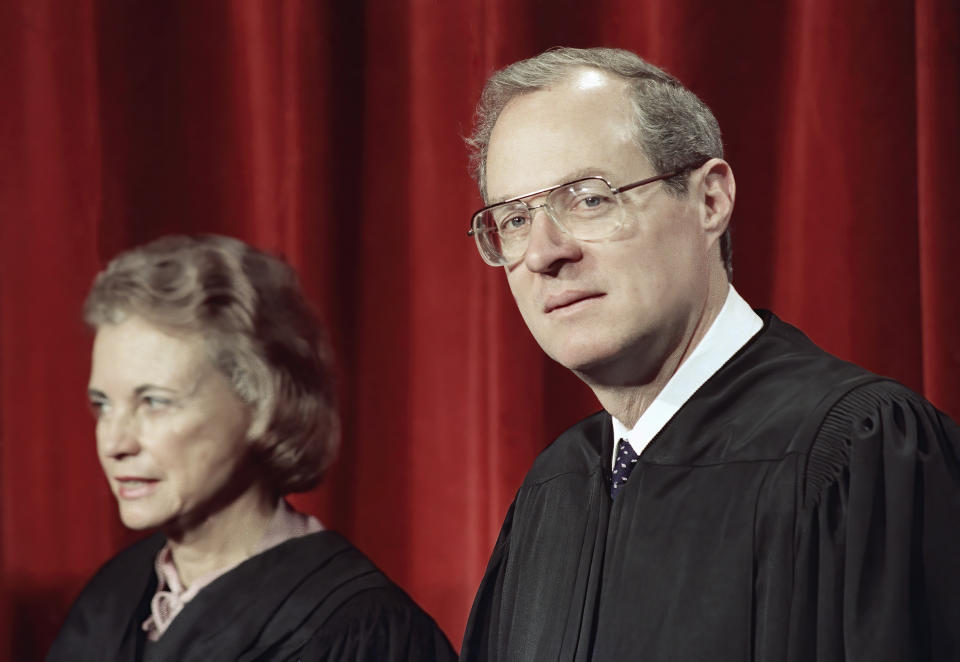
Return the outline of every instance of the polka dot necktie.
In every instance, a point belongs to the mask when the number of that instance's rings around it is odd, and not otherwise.
[[[638,456],[629,442],[625,439],[619,439],[617,447],[617,451],[612,474],[611,489],[611,499],[615,498],[618,492],[626,483],[638,460]]]

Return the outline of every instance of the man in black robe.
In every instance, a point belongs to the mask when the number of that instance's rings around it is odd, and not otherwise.
[[[753,312],[730,284],[729,222],[735,197],[734,174],[723,158],[719,129],[709,109],[674,78],[626,51],[560,49],[514,64],[487,81],[472,143],[478,182],[489,206],[475,213],[470,230],[486,263],[503,267],[520,312],[542,349],[589,385],[605,409],[565,432],[537,458],[508,512],[471,612],[461,654],[461,660],[560,661],[610,660],[802,662],[960,660],[960,428],[908,388],[830,356],[767,311]]]

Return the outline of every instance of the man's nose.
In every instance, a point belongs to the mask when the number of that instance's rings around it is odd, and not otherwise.
[[[133,415],[122,413],[113,413],[103,417],[97,423],[97,439],[101,454],[116,459],[128,455],[136,454],[139,449],[139,425]]]
[[[529,240],[523,259],[524,264],[531,272],[546,273],[556,272],[564,263],[578,261],[582,256],[581,244],[559,225],[544,205],[533,210]]]

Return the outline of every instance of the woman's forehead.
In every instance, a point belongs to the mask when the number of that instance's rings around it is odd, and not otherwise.
[[[196,381],[212,367],[208,358],[203,337],[198,333],[175,330],[159,326],[134,315],[116,324],[105,324],[98,327],[93,345],[90,384],[92,388],[125,388],[134,384],[149,383],[174,388],[181,388]]]

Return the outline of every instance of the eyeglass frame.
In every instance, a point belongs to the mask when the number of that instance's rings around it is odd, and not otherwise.
[[[491,266],[502,266],[507,263],[492,264],[487,260],[485,252],[480,244],[481,240],[475,224],[477,218],[489,210],[500,206],[519,202],[523,203],[529,213],[546,206],[546,200],[541,204],[532,207],[525,202],[526,198],[543,195],[547,197],[554,191],[587,180],[601,180],[610,188],[612,195],[619,196],[619,194],[645,185],[669,179],[701,167],[707,162],[705,160],[695,164],[688,164],[675,171],[647,178],[615,188],[604,176],[596,175],[583,177],[564,183],[548,187],[486,206],[478,210],[471,215],[470,227],[467,232],[467,236],[473,236],[475,240],[482,259]],[[566,234],[573,236],[568,228],[564,227],[549,210],[545,209],[552,222]],[[622,204],[617,196],[618,203],[622,209]]]

